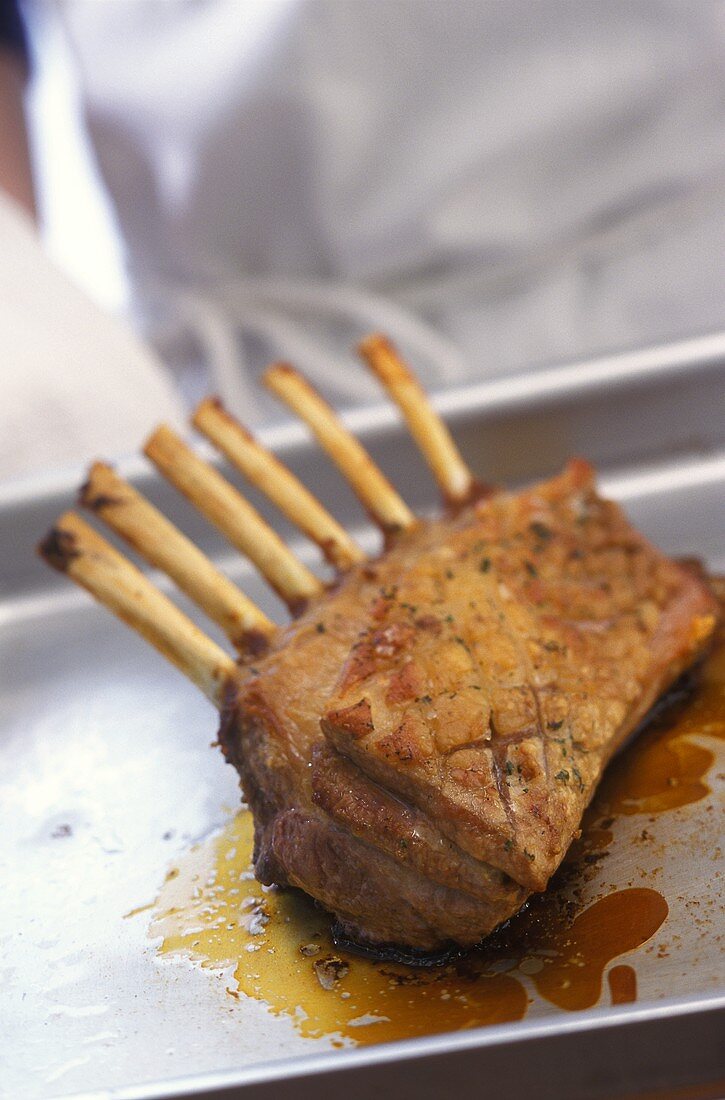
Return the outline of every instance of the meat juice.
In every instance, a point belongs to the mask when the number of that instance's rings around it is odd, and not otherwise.
[[[546,893],[533,897],[523,911],[494,933],[481,948],[431,967],[412,967],[400,961],[373,959],[339,947],[331,936],[329,917],[303,894],[259,885],[251,869],[252,815],[242,810],[216,835],[187,852],[170,871],[155,904],[149,935],[160,940],[160,955],[185,958],[220,975],[231,999],[253,998],[264,1003],[272,1013],[289,1015],[303,1035],[315,1038],[330,1035],[338,1045],[374,1043],[517,1020],[525,1015],[534,996],[569,1012],[592,1007],[602,999],[606,972],[605,1003],[628,1004],[637,998],[636,958],[610,967],[612,962],[650,942],[668,918],[668,900],[647,884],[612,888],[593,901],[585,899],[585,887],[608,854],[619,816],[640,815],[647,825],[657,816],[701,800],[711,792],[706,778],[714,759],[711,738],[722,739],[725,732],[725,641],[722,636],[703,669],[696,689],[670,705],[608,769],[583,822],[582,832]],[[644,827],[638,836],[645,842],[649,833]]]

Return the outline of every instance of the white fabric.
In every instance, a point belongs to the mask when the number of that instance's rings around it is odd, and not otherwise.
[[[0,192],[0,333],[2,393],[0,404],[0,480],[54,466],[83,462],[102,456],[110,457],[135,451],[157,419],[181,419],[181,406],[165,368],[129,329],[97,308],[55,268],[45,254],[32,223],[22,210]]]
[[[268,357],[294,357],[337,400],[356,400],[375,391],[342,353],[369,328],[386,328],[414,355],[427,383],[509,372],[540,363],[715,328],[722,324],[724,138],[722,5],[674,0],[610,0],[605,5],[571,0],[351,0],[113,0],[65,0],[64,11],[81,66],[90,131],[125,234],[133,277],[149,331],[172,364],[201,352],[210,377],[194,384],[217,386],[250,421],[269,414],[250,381]]]

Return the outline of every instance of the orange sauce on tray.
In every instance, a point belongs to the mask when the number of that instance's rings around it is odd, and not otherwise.
[[[612,1004],[633,1003],[637,998],[637,982],[636,973],[630,965],[617,965],[608,972],[608,982]]]
[[[182,862],[177,875],[164,886],[150,934],[163,936],[162,953],[184,953],[207,966],[218,967],[232,964],[236,995],[244,994],[266,1002],[274,1012],[292,1015],[303,1035],[315,1037],[336,1032],[360,1042],[372,1042],[518,1019],[525,1013],[529,1000],[520,982],[506,974],[468,975],[459,979],[448,966],[421,970],[398,964],[379,962],[337,949],[330,936],[330,917],[300,893],[261,887],[249,872],[240,881],[239,868],[249,866],[253,834],[251,814],[242,812],[210,845],[201,845]]]
[[[583,824],[583,832],[545,894],[535,896],[524,909],[476,950],[446,964],[425,969],[364,957],[336,946],[330,935],[329,917],[301,893],[260,886],[251,869],[253,825],[250,813],[242,811],[217,835],[187,852],[168,875],[157,900],[149,935],[161,938],[160,954],[185,957],[202,966],[228,975],[227,993],[235,999],[249,997],[265,1003],[272,1013],[289,1015],[304,1036],[332,1036],[335,1043],[371,1043],[519,1020],[528,1012],[531,985],[542,999],[570,1012],[591,1007],[600,1001],[606,971],[609,1003],[622,1005],[637,1000],[637,976],[631,964],[609,964],[646,943],[667,920],[668,903],[657,890],[641,887],[613,890],[586,906],[577,887],[611,844],[616,815],[657,814],[700,800],[709,792],[705,777],[714,757],[709,748],[691,740],[691,736],[722,738],[725,727],[725,645],[722,641],[706,663],[696,692],[660,717],[610,767]]]
[[[677,808],[698,801],[711,791],[704,778],[714,761],[714,752],[688,739],[692,734],[722,740],[725,736],[725,640],[721,637],[716,648],[704,665],[694,694],[650,725],[630,748],[611,763],[596,796],[596,805],[610,814],[656,813]]]

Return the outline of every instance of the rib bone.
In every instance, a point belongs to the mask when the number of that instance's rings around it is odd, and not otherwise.
[[[294,612],[299,612],[311,598],[321,593],[323,586],[319,579],[298,560],[256,510],[217,470],[200,458],[168,427],[163,424],[148,441],[143,451],[164,476],[169,480],[243,553],[251,559],[269,583]]]
[[[218,623],[235,646],[243,651],[253,648],[273,633],[274,625],[207,557],[160,512],[107,464],[97,462],[91,467],[88,480],[81,490],[80,503],[94,512],[152,565],[162,570],[213,620]]]
[[[101,537],[91,526],[72,511],[62,516],[38,549],[48,564],[69,576],[155,647],[187,676],[219,709],[222,705],[226,686],[240,675],[235,662],[151,583],[145,575]]]
[[[470,500],[475,488],[474,478],[461,456],[447,428],[432,407],[418,380],[399,356],[395,348],[384,336],[375,334],[367,337],[359,346],[359,352],[401,411],[415,440],[428,463],[447,501],[459,506]]]
[[[258,443],[248,431],[226,410],[218,398],[207,398],[200,403],[192,419],[193,425],[221,450],[230,462],[276,505],[289,520],[320,546],[327,560],[338,569],[343,570],[364,559],[364,554],[344,530],[294,474],[272,454]]]
[[[287,364],[278,364],[268,369],[264,376],[264,383],[307,424],[324,450],[346,478],[367,511],[389,536],[415,525],[415,517],[357,439],[346,429],[326,402],[300,374]]]

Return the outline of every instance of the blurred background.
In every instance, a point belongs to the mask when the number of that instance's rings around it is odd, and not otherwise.
[[[0,479],[132,452],[158,418],[176,421],[207,391],[217,392],[252,427],[283,416],[255,382],[269,360],[291,359],[339,406],[374,401],[378,392],[349,353],[368,331],[385,329],[432,388],[500,376],[722,328],[725,167],[725,14],[722,3],[612,0],[605,5],[563,0],[0,0],[0,340],[5,399],[0,410]]]

